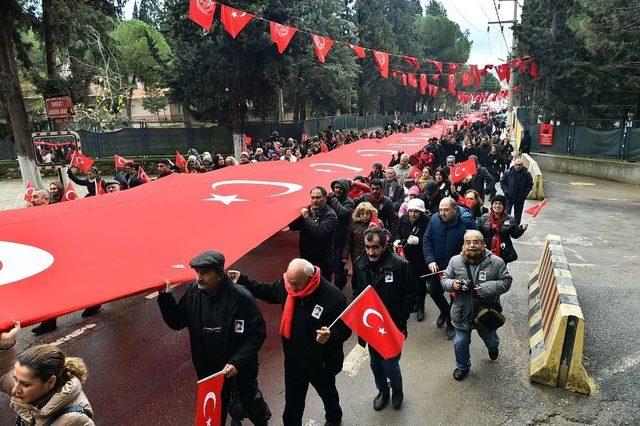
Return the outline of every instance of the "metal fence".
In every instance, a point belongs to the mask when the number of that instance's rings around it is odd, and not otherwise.
[[[636,162],[640,162],[640,128],[634,126],[634,121],[616,120],[593,120],[567,121],[559,120],[560,124],[555,124],[553,130],[553,146],[540,146],[539,141],[539,132],[540,126],[537,121],[530,120],[525,127],[529,129],[532,142],[531,150],[534,152],[584,157],[589,157]]]
[[[183,152],[193,148],[200,152],[208,151],[218,153],[233,153],[233,145],[231,129],[221,126],[195,127],[187,123],[178,127],[165,127],[159,128],[149,127],[143,122],[123,122],[114,130],[100,130],[97,124],[84,125],[82,130],[75,130],[79,133],[83,151],[86,155],[96,158],[112,156],[116,153],[123,156],[142,157],[152,155],[173,155],[176,151]],[[395,115],[371,115],[367,116],[347,115],[310,119],[299,122],[247,122],[244,127],[244,133],[255,140],[267,138],[276,130],[280,137],[301,140],[303,134],[312,137],[331,126],[335,129],[344,130],[355,129],[359,130],[383,127],[395,119]],[[16,159],[16,154],[11,140],[0,140],[0,160]],[[404,114],[399,117],[402,121],[408,123],[423,119],[438,118],[436,113],[427,113],[419,115]]]

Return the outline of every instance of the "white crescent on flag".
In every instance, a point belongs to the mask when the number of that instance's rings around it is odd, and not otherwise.
[[[54,258],[52,254],[40,248],[23,244],[5,241],[0,241],[0,286],[22,280],[42,272],[50,267],[54,262]]]
[[[374,153],[383,153],[396,154],[399,152],[396,150],[374,149],[360,149],[356,151],[356,152],[363,157],[373,157],[379,155]]]
[[[369,315],[373,315],[379,317],[382,322],[384,322],[384,319],[381,313],[374,309],[370,308],[367,308],[363,314],[362,320],[363,324],[367,327],[372,328],[372,326],[368,323],[368,319]]]
[[[348,170],[355,172],[359,172],[363,170],[362,168],[351,166],[346,165],[338,163],[332,163],[326,162],[328,163],[312,163],[308,165],[315,170],[321,172],[333,173],[337,173],[337,171],[321,168],[317,168],[317,166],[325,166],[342,168]]]
[[[227,185],[243,184],[248,185],[280,186],[286,189],[286,191],[266,196],[267,197],[276,197],[290,194],[298,191],[302,189],[302,185],[288,182],[262,181],[260,180],[227,180],[214,183],[210,186],[214,191],[219,187]],[[250,201],[250,200],[238,198],[238,194],[236,194],[225,196],[212,193],[210,198],[203,200],[206,201],[218,201],[228,206],[233,202]]]
[[[211,411],[212,414],[215,414],[216,409],[217,405],[217,398],[215,392],[208,392],[205,397],[203,402],[203,406],[202,408],[204,417],[207,418],[207,425],[210,425],[212,420],[211,416],[207,417],[206,410],[208,401],[211,400],[213,403],[213,408]]]

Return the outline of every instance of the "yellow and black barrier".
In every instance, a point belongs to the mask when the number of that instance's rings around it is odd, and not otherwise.
[[[538,265],[531,275],[528,283],[529,295],[529,306],[530,380],[539,383],[554,387],[560,387],[583,394],[590,394],[592,390],[589,378],[582,364],[585,332],[585,322],[560,236],[549,234]]]
[[[522,158],[524,166],[526,167],[531,174],[533,179],[533,185],[532,189],[527,198],[534,200],[542,200],[545,198],[543,186],[543,182],[542,173],[536,161],[532,157],[525,153],[526,154],[522,154]]]

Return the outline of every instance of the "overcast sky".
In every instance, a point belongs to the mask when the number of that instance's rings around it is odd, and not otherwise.
[[[508,51],[506,45],[511,47],[511,35],[510,24],[504,24],[504,40],[501,34],[499,25],[487,25],[488,21],[497,21],[498,17],[495,6],[499,6],[498,13],[501,20],[510,20],[513,16],[513,1],[489,0],[440,0],[447,10],[448,18],[459,24],[462,31],[469,30],[469,38],[473,41],[469,63],[482,65],[492,63],[502,62],[507,59]],[[125,18],[131,18],[134,0],[129,0],[125,7]],[[427,4],[429,0],[421,0],[423,5]],[[519,6],[518,17],[521,9]],[[486,27],[490,27],[488,33]]]

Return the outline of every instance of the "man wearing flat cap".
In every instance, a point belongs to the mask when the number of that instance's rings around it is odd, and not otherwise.
[[[190,261],[190,266],[196,271],[196,280],[189,284],[184,294],[177,303],[171,292],[171,283],[165,279],[165,289],[159,293],[158,301],[163,319],[170,328],[177,330],[185,328],[189,330],[192,359],[199,380],[222,370],[227,377],[222,391],[223,411],[223,424],[226,417],[230,390],[236,389],[247,416],[254,425],[266,425],[271,416],[270,410],[259,389],[257,380],[258,368],[258,353],[266,337],[266,328],[264,320],[252,295],[245,287],[234,284],[224,270],[225,259],[223,254],[215,251],[205,251]],[[234,423],[238,424],[243,419],[233,418]]]
[[[169,159],[165,158],[158,162],[157,167],[158,175],[158,179],[171,175],[173,172],[172,168],[173,170],[174,164]]]

